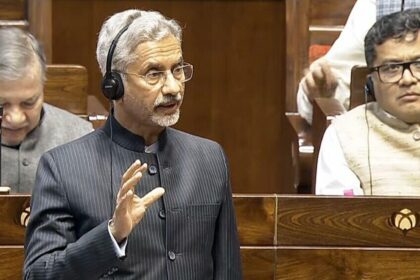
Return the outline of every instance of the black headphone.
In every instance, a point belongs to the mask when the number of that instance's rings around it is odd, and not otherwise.
[[[366,81],[365,88],[365,94],[367,98],[367,99],[375,101],[376,100],[375,98],[374,87],[372,77],[368,76]]]
[[[128,28],[130,24],[128,24],[122,29],[121,29],[113,40],[110,46],[107,57],[106,68],[106,72],[102,80],[102,91],[105,96],[110,100],[117,100],[122,98],[124,94],[124,87],[122,79],[120,73],[111,70],[112,64],[112,60],[113,56],[117,43],[119,39],[122,35]]]

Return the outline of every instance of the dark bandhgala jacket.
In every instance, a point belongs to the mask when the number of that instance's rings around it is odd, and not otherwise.
[[[121,127],[113,117],[105,126],[77,140],[49,151],[41,158],[31,204],[31,216],[26,235],[25,279],[96,279],[101,278],[124,279],[200,279],[242,279],[238,240],[226,157],[218,143],[168,128],[159,136],[157,153],[145,153],[144,139]],[[166,191],[163,197],[147,209],[145,216],[129,236],[126,251],[126,258],[118,259],[107,226],[113,212],[122,174],[137,159],[148,164],[148,170],[134,190],[140,197],[158,186],[162,186]]]

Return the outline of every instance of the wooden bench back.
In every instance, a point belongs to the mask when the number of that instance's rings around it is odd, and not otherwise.
[[[26,1],[24,0],[0,0],[0,20],[25,20],[26,18]]]
[[[84,66],[78,65],[56,64],[58,65],[47,65],[47,79],[44,90],[44,101],[55,106],[66,110],[74,114],[86,116],[87,114],[87,98],[88,76],[86,68]]]
[[[367,77],[369,73],[369,71],[367,67],[363,66],[354,66],[351,71],[350,94],[350,109],[352,109],[358,106],[363,104],[367,101],[371,101],[371,98],[366,99],[365,94],[365,88]]]
[[[0,0],[0,27],[17,27],[25,29],[28,29],[29,23],[27,19],[26,0]]]

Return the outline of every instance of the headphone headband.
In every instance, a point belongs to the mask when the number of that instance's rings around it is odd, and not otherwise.
[[[130,24],[129,24],[124,27],[124,28],[120,30],[111,43],[108,53],[107,57],[106,68],[106,73],[108,73],[112,72],[111,69],[112,65],[112,61],[114,53],[115,50],[118,42],[123,33],[126,32]]]

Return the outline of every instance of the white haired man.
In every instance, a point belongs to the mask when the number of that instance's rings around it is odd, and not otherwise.
[[[92,124],[70,113],[43,102],[46,65],[43,51],[36,39],[29,33],[17,28],[0,28],[0,103],[3,109],[1,144],[2,144],[1,175],[1,184],[10,187],[12,192],[31,193],[35,180],[36,169],[41,155],[48,150],[57,146],[71,141],[92,131]]]
[[[105,277],[116,279],[241,279],[239,248],[230,184],[227,160],[221,147],[215,142],[184,133],[168,127],[177,122],[186,82],[192,77],[192,65],[184,62],[181,47],[181,27],[173,20],[168,20],[159,13],[136,10],[129,10],[114,15],[105,22],[100,32],[97,49],[97,58],[104,76],[102,89],[106,97],[110,99],[115,109],[104,127],[74,142],[46,153],[41,160],[37,180],[32,199],[32,212],[26,237],[25,279],[94,279]]]

